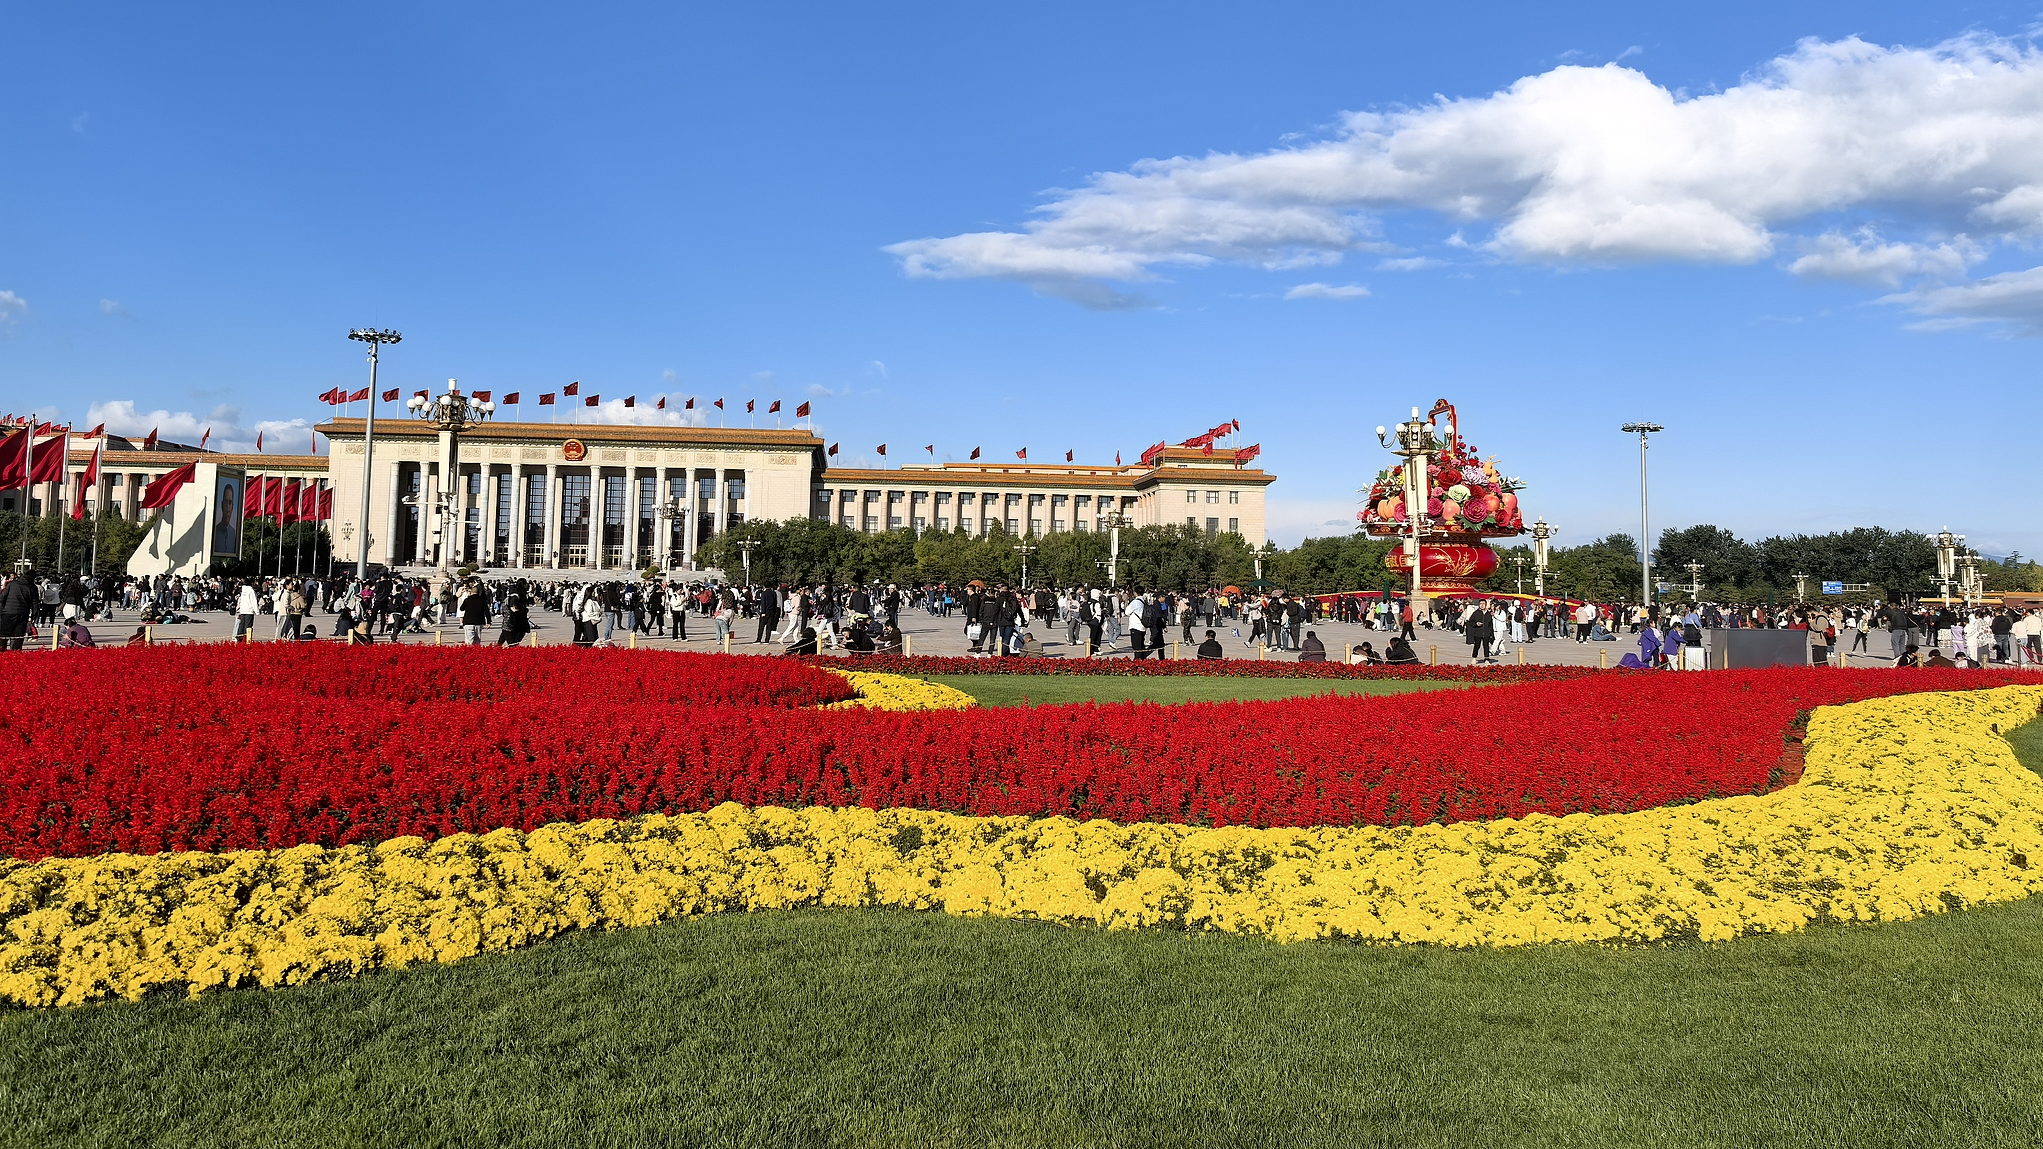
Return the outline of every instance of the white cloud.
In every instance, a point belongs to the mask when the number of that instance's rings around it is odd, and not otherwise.
[[[2022,271],[2001,274],[1962,284],[1924,288],[1883,297],[1883,302],[1900,304],[1929,318],[1912,326],[1925,330],[1946,330],[1988,323],[2008,324],[2024,335],[2043,335],[2043,266]]]
[[[1403,257],[1401,258],[1387,258],[1379,261],[1375,266],[1377,270],[1394,271],[1414,271],[1425,270],[1446,265],[1445,261],[1428,257]]]
[[[2043,231],[2043,56],[2022,41],[1975,34],[1926,48],[1882,47],[1859,40],[1805,41],[1730,88],[1689,98],[1656,84],[1639,70],[1619,65],[1555,67],[1487,96],[1440,100],[1416,108],[1347,114],[1330,137],[1256,153],[1146,160],[1052,195],[1024,228],[912,240],[889,247],[913,277],[1005,277],[1097,305],[1119,297],[1097,281],[1140,282],[1162,269],[1228,262],[1278,268],[1337,262],[1352,251],[1379,250],[1377,214],[1399,211],[1431,212],[1451,227],[1488,231],[1476,244],[1506,259],[1564,264],[1608,264],[1655,260],[1748,263],[1768,258],[1798,225],[1857,212],[1903,216],[1945,236],[1965,230],[1983,242]],[[1955,243],[1876,244],[1816,237],[1800,262],[1799,274],[1850,274],[1862,278],[1953,273],[1974,257]]]
[[[228,405],[217,406],[204,414],[160,408],[142,412],[131,399],[90,404],[83,426],[105,423],[110,433],[139,440],[156,429],[164,440],[196,445],[209,429],[208,448],[226,451],[253,451],[257,432],[265,432],[265,449],[283,449],[301,453],[308,448],[306,443],[285,449],[270,442],[268,436],[274,430],[285,430],[306,426],[302,419],[283,424],[268,422],[245,428],[239,407]]]
[[[577,406],[570,417],[580,423],[656,426],[704,426],[708,424],[707,400],[697,399],[697,410],[683,410],[686,395],[668,395],[634,396],[635,406],[626,408],[622,396],[602,400],[597,407]],[[668,399],[667,410],[658,409],[658,400],[663,397]],[[581,398],[570,397],[569,402],[582,402]]]
[[[1803,277],[1847,279],[1895,287],[1905,278],[1920,276],[1947,279],[1962,277],[1968,266],[1984,258],[1986,251],[1963,235],[1939,244],[1884,242],[1873,228],[1867,227],[1850,237],[1833,231],[1802,242],[1805,253],[1788,266],[1790,271]]]
[[[0,290],[0,326],[10,325],[22,314],[26,313],[28,306],[27,301],[11,290]]]
[[[1369,288],[1361,285],[1332,285],[1320,282],[1314,282],[1294,286],[1283,295],[1284,300],[1318,299],[1327,300],[1349,300],[1370,295]]]

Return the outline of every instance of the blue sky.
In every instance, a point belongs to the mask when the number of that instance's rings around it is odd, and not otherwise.
[[[218,4],[15,6],[0,55],[0,407],[248,443],[261,428],[299,451],[319,391],[366,381],[350,326],[392,326],[406,337],[385,359],[385,385],[587,391],[815,402],[819,429],[853,460],[1015,450],[1100,462],[1237,417],[1273,472],[1272,530],[1281,543],[1349,529],[1355,492],[1385,462],[1372,428],[1443,395],[1568,542],[1638,527],[1634,418],[1666,424],[1653,452],[1655,527],[1713,521],[1749,536],[1867,524],[1962,531],[1989,552],[2043,552],[2031,489],[2043,265],[2043,67],[2026,40],[2034,11],[2004,6],[1718,4],[1689,12],[1581,4],[1562,14],[1520,6],[955,6],[361,6],[333,13]]]

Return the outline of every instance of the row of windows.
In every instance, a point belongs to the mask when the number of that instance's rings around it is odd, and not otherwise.
[[[1216,490],[1206,490],[1204,494],[1204,502],[1208,504],[1220,504],[1223,492]],[[1227,504],[1240,504],[1239,491],[1230,490],[1225,492]],[[1188,489],[1185,493],[1187,497],[1187,503],[1199,503],[1201,491]]]
[[[1095,496],[1055,494],[985,493],[963,492],[956,495],[958,505],[999,504],[1004,500],[1006,506],[1020,506],[1025,498],[1030,507],[1050,506],[1056,508],[1070,507],[1086,510],[1094,505]],[[848,489],[818,489],[815,497],[820,504],[836,500],[851,502],[885,502],[893,504],[909,501],[917,505],[928,504],[932,498],[932,492],[914,492]],[[1098,507],[1112,509],[1117,501],[1130,506],[1136,501],[1133,497],[1097,496]],[[952,502],[952,493],[936,492],[933,497],[935,506],[949,506]]]

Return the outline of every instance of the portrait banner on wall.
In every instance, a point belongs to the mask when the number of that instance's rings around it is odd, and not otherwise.
[[[222,470],[216,473],[212,505],[211,552],[213,556],[239,557],[243,523],[245,477],[242,472]]]

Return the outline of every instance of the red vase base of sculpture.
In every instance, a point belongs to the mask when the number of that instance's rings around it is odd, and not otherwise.
[[[1420,545],[1420,570],[1421,586],[1427,595],[1451,595],[1468,593],[1498,568],[1499,560],[1494,550],[1476,540],[1465,542],[1437,543],[1425,542]],[[1384,566],[1409,580],[1410,560],[1402,548],[1392,550],[1385,556]]]

